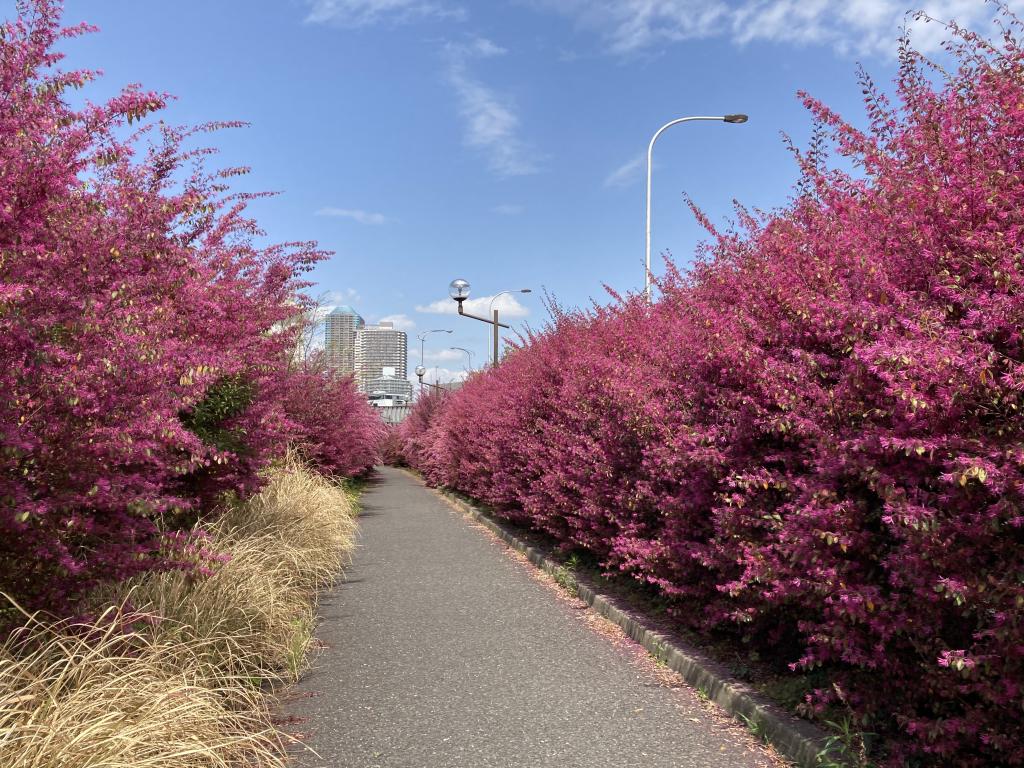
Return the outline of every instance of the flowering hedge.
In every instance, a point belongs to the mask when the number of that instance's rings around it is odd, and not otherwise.
[[[376,411],[368,403],[365,395],[357,390],[354,378],[332,375],[325,366],[322,353],[304,361],[299,369],[289,376],[289,393],[285,402],[286,414],[297,430],[292,440],[306,461],[323,473],[331,475],[354,476],[364,473],[378,461],[381,448],[388,435],[387,427]]]
[[[61,40],[90,31],[85,25],[62,29],[56,0],[20,2],[18,18],[0,27],[0,589],[29,607],[68,612],[82,593],[100,580],[122,579],[144,569],[174,565],[158,556],[162,541],[155,522],[192,519],[220,491],[252,492],[260,482],[258,473],[293,437],[327,439],[304,415],[290,421],[285,402],[311,382],[287,375],[301,273],[325,255],[310,242],[257,248],[258,226],[245,215],[246,195],[229,193],[226,179],[246,169],[205,172],[200,160],[211,150],[185,148],[185,141],[226,124],[184,130],[153,122],[134,130],[133,124],[164,106],[165,96],[130,87],[104,105],[73,106],[66,96],[94,78],[89,71],[62,72],[54,48]],[[355,442],[375,441],[375,432],[360,422],[349,436]],[[338,471],[351,471],[370,454],[338,463]],[[345,421],[330,425],[344,432]]]
[[[442,402],[424,400],[403,427],[407,459],[434,483],[458,488],[557,538],[567,548],[587,548],[610,570],[633,575],[673,599],[679,618],[708,629],[731,629],[754,647],[823,682],[807,695],[807,712],[852,708],[858,728],[881,735],[878,759],[888,765],[1024,766],[1021,720],[1024,697],[1024,442],[1021,391],[1024,387],[1024,69],[1019,22],[1006,15],[1007,36],[996,46],[953,26],[948,50],[957,65],[944,74],[902,43],[895,107],[863,76],[869,128],[859,131],[824,105],[804,96],[819,129],[810,151],[796,153],[803,175],[793,202],[781,211],[756,215],[740,209],[737,229],[718,233],[688,274],[669,274],[653,307],[634,296],[589,312],[556,312],[550,327]],[[826,165],[828,146],[857,168],[853,175]]]

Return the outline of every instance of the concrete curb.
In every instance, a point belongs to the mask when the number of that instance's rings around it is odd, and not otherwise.
[[[657,659],[682,676],[688,684],[707,693],[708,698],[736,719],[740,720],[800,768],[817,768],[821,765],[818,756],[826,748],[827,736],[820,729],[787,713],[754,689],[732,678],[723,666],[695,649],[682,646],[679,642],[645,626],[640,618],[617,604],[613,598],[598,593],[584,584],[577,584],[578,597],[599,614],[620,627],[624,632]],[[447,489],[434,489],[460,511],[486,527],[512,548],[522,552],[535,566],[556,577],[564,576],[565,570],[541,551],[523,541],[468,498]]]

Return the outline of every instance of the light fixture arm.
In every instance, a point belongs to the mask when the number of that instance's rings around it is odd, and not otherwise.
[[[645,277],[645,293],[647,301],[651,303],[651,227],[652,165],[654,145],[663,132],[669,128],[678,124],[693,121],[715,121],[739,124],[747,121],[746,115],[735,114],[720,116],[690,116],[675,119],[667,123],[657,130],[650,141],[647,153],[646,211],[646,220]]]
[[[495,326],[495,321],[493,320],[478,316],[464,311],[462,301],[458,301],[458,313],[463,316],[481,321]],[[512,327],[507,324],[498,322],[497,326],[508,329]]]

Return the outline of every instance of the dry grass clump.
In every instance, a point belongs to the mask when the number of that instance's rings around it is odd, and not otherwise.
[[[156,640],[147,631],[125,631],[122,612],[112,610],[94,624],[47,624],[32,617],[0,647],[0,764],[6,768],[130,768],[224,768],[244,765],[283,768],[283,744],[270,722],[265,696],[243,680],[220,674],[190,655],[190,645]]]
[[[156,627],[160,636],[170,639],[202,640],[209,663],[264,682],[298,677],[315,626],[314,601],[320,589],[334,582],[355,541],[355,504],[340,486],[314,473],[291,456],[275,472],[273,481],[260,493],[244,503],[227,508],[212,526],[207,526],[210,550],[230,556],[226,562],[214,564],[212,576],[197,578],[194,574],[180,571],[149,574],[132,584],[131,599],[136,609],[164,618]]]
[[[212,525],[205,526],[207,550],[224,557],[205,575],[181,571],[149,574],[96,597],[96,604],[110,606],[92,623],[51,623],[33,616],[0,647],[0,766],[7,768],[196,768],[284,767],[284,739],[269,721],[267,685],[298,677],[315,624],[314,602],[318,591],[335,580],[355,539],[355,505],[346,491],[289,458],[274,471],[266,490],[246,502],[229,507]]]

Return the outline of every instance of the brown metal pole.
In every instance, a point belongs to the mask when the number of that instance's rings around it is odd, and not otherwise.
[[[498,365],[499,347],[499,311],[496,307],[493,311],[493,355],[492,364],[494,368]]]

